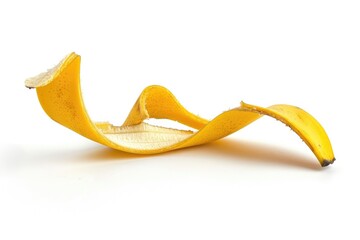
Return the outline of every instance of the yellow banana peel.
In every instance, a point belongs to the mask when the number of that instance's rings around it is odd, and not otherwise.
[[[240,106],[222,113],[210,121],[193,114],[186,110],[178,101],[170,91],[163,87],[155,85],[145,88],[134,105],[122,126],[115,126],[107,122],[94,122],[90,119],[83,102],[80,84],[80,63],[81,57],[72,52],[53,68],[32,78],[26,80],[25,85],[29,88],[36,88],[39,101],[44,110],[53,120],[87,138],[99,143],[118,150],[139,154],[154,154],[202,144],[220,139],[241,129],[264,115],[269,116],[281,121],[292,129],[307,145],[315,155],[322,166],[326,166],[333,163],[335,159],[330,141],[325,131],[318,121],[308,113],[298,107],[287,105],[275,105],[265,108],[241,102]],[[149,124],[143,121],[150,118],[174,120],[197,130],[193,131],[178,130]]]

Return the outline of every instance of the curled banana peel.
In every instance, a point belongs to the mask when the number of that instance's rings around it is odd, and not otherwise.
[[[26,80],[25,85],[29,88],[36,88],[39,101],[42,107],[49,117],[60,124],[91,140],[115,149],[136,154],[154,154],[202,144],[220,139],[241,129],[264,115],[269,116],[281,121],[292,129],[307,145],[315,155],[322,166],[326,166],[333,163],[335,159],[330,141],[325,131],[318,121],[308,113],[298,107],[287,105],[275,105],[265,108],[241,102],[240,106],[222,113],[210,121],[202,118],[189,112],[181,105],[170,91],[163,87],[155,85],[145,88],[134,105],[122,126],[115,126],[107,122],[94,122],[90,119],[83,102],[80,84],[80,65],[81,57],[72,52],[53,68],[32,78]],[[151,125],[143,121],[150,118],[167,119],[179,122],[198,131],[186,131]]]

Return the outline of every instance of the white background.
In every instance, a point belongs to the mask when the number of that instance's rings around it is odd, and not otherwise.
[[[270,239],[359,239],[360,198],[358,194],[360,180],[359,137],[359,89],[356,85],[360,76],[360,1],[195,1],[13,1],[0,2],[0,70],[1,92],[0,204],[0,239]],[[94,120],[107,120],[120,125],[143,88],[154,83],[168,87],[190,111],[210,119],[223,111],[238,106],[241,100],[264,106],[280,103],[292,104],[306,109],[322,123],[332,142],[337,161],[332,166],[321,168],[312,153],[294,133],[277,121],[265,117],[220,142],[155,156],[137,156],[112,150],[90,141],[62,127],[48,118],[40,107],[35,92],[24,88],[24,80],[51,67],[73,50],[82,56],[82,88],[87,109]]]

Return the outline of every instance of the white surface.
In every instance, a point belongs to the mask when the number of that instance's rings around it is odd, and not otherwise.
[[[2,126],[0,157],[0,239],[272,239],[359,239],[358,225],[360,213],[358,187],[360,181],[358,147],[359,98],[357,85],[360,75],[360,9],[358,1],[228,1],[193,1],[104,1],[84,4],[71,1],[1,1],[0,6],[0,36],[1,122]],[[321,169],[310,151],[295,134],[278,122],[268,118],[264,118],[224,140],[203,146],[154,156],[137,156],[111,150],[90,141],[54,123],[43,112],[34,93],[23,86],[24,79],[50,68],[72,50],[82,55],[82,84],[86,105],[91,116],[98,121],[107,120],[120,125],[143,88],[152,84],[160,84],[170,89],[188,109],[204,117],[211,118],[223,111],[238,105],[241,100],[265,106],[277,103],[288,103],[302,107],[314,115],[323,125],[331,138],[337,160],[334,165]]]

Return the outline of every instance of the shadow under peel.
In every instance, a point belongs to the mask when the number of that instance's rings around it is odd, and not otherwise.
[[[247,162],[253,162],[265,164],[269,164],[287,166],[302,168],[316,170],[322,169],[318,162],[311,158],[305,155],[283,149],[276,146],[253,142],[248,142],[237,140],[227,139],[218,140],[218,141],[198,146],[190,147],[186,150],[182,150],[185,155],[195,158],[202,157],[218,157],[220,161],[227,159],[228,160],[233,160]],[[144,155],[133,154],[119,151],[111,148],[99,148],[83,156],[87,160],[95,161],[112,160],[114,161],[119,160],[131,160],[147,158],[156,156],[160,156],[160,154]],[[162,153],[161,156],[173,156],[173,154],[179,154],[178,150]]]

